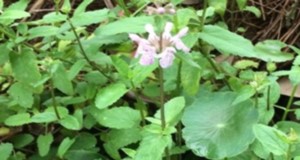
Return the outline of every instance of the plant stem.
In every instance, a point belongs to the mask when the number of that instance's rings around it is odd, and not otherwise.
[[[287,117],[287,115],[289,111],[291,106],[296,92],[298,87],[298,85],[297,85],[293,86],[293,87],[289,100],[287,104],[286,109],[283,115],[282,120],[283,122]]]
[[[54,86],[53,88],[54,84],[53,86],[53,80],[50,80],[50,89],[52,100],[52,102],[54,110],[56,116],[60,121],[61,118],[58,111],[57,104],[54,91]]]
[[[270,105],[270,92],[271,88],[272,87],[268,86],[267,91],[267,110],[270,110],[271,106]]]
[[[126,16],[130,16],[130,14],[131,14],[124,1],[125,0],[117,0],[118,5],[124,10]]]
[[[75,36],[79,46],[81,52],[80,52],[82,55],[90,65],[91,66],[97,70],[109,80],[110,80],[110,77],[107,75],[96,65],[89,59],[85,51],[78,35],[74,26],[69,17],[68,16],[67,20]]]
[[[292,144],[289,144],[288,149],[286,156],[286,160],[291,160],[291,154]]]
[[[162,130],[164,130],[166,126],[165,113],[164,102],[165,101],[164,97],[165,99],[164,94],[164,84],[163,80],[164,82],[163,78],[164,80],[163,71],[163,67],[162,69],[159,65],[159,77],[160,93],[160,105],[161,113],[160,111],[161,115],[161,126]]]
[[[204,0],[203,9],[203,13],[201,19],[200,32],[203,30],[205,23],[206,16],[205,18],[206,15],[206,13],[208,6],[208,0]]]
[[[137,102],[142,104],[143,102],[140,97],[137,91],[137,89],[132,81],[131,80],[131,84],[133,88],[133,91],[137,100]],[[142,126],[145,126],[146,124],[145,118],[146,120],[144,112],[142,107],[138,107],[140,112],[140,114],[142,121]]]

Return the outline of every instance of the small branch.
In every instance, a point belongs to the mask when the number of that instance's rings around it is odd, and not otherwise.
[[[104,2],[107,8],[109,9],[113,9],[114,7],[113,2],[112,4],[111,0],[104,0]]]
[[[75,36],[79,46],[81,52],[80,52],[82,55],[90,65],[91,66],[97,70],[102,74],[109,80],[110,80],[110,77],[107,75],[96,65],[89,59],[86,53],[80,40],[79,35],[78,35],[74,26],[70,19],[71,18],[67,18],[67,20]]]

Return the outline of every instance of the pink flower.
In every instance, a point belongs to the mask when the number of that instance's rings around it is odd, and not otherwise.
[[[188,31],[187,27],[182,29],[174,36],[172,36],[171,31],[173,27],[173,25],[171,22],[167,22],[161,35],[162,36],[158,36],[155,32],[154,27],[150,24],[145,25],[145,29],[148,33],[148,38],[146,39],[142,38],[139,36],[135,34],[129,34],[130,39],[138,44],[137,50],[136,51],[135,58],[139,58],[140,56],[140,60],[139,63],[144,66],[153,64],[155,62],[155,58],[159,60],[159,63],[162,68],[166,68],[170,67],[173,63],[173,61],[175,58],[176,49],[184,51],[186,53],[188,53],[190,49],[182,42],[181,38],[186,35]]]

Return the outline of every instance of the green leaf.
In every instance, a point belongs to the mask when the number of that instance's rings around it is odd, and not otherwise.
[[[64,127],[71,130],[79,130],[83,127],[82,126],[80,123],[74,116],[69,115],[59,121],[60,124]]]
[[[99,90],[96,97],[95,102],[97,108],[102,109],[106,108],[111,105],[118,100],[128,91],[126,87],[123,83],[113,83],[115,84],[111,84],[108,86]]]
[[[300,84],[300,66],[293,66],[291,70],[290,71],[289,75],[289,79],[291,82],[293,86],[295,86],[299,84]]]
[[[67,74],[67,72],[64,67],[60,62],[53,64],[53,78],[52,76],[53,81],[53,85],[62,92],[68,95],[72,95],[74,92],[72,82],[68,79]]]
[[[19,54],[17,53],[10,53],[10,61],[13,73],[14,73],[14,77],[17,78],[15,79],[26,84],[32,84],[36,83],[41,79],[41,75],[39,72],[39,70],[37,64],[36,57],[32,50],[27,49],[23,49]]]
[[[140,115],[138,111],[130,108],[128,107],[117,107],[119,108],[114,108],[92,113],[95,118],[98,122],[99,123],[104,126],[117,129],[122,129],[131,128],[137,126],[139,126],[141,119]]]
[[[100,159],[98,158],[101,157],[102,156],[99,153],[99,151],[94,149],[95,150],[88,150],[80,149],[78,150],[72,150],[68,151],[65,155],[65,158],[68,160],[82,160],[84,159],[89,160],[103,160],[100,158]]]
[[[253,142],[254,138],[252,131],[252,125],[256,123],[258,119],[258,114],[254,107],[254,105],[250,99],[234,105],[233,102],[236,98],[238,94],[231,92],[221,92],[211,93],[202,88],[202,90],[191,105],[186,107],[182,120],[185,127],[183,130],[183,137],[185,140],[188,148],[192,149],[195,154],[199,156],[203,156],[210,159],[223,159],[226,157],[232,157],[241,153],[247,149],[249,144]]]
[[[77,15],[85,12],[87,6],[92,2],[94,1],[92,0],[84,0],[86,1],[82,1],[78,7],[77,6],[74,12],[74,15]]]
[[[5,124],[8,126],[22,126],[22,125],[30,123],[30,114],[28,113],[18,113],[20,114],[13,115],[9,117],[5,120]]]
[[[137,65],[133,68],[132,72],[129,73],[129,79],[131,79],[134,85],[137,86],[141,83],[149,76],[153,73],[153,72],[158,66],[158,64],[156,63],[151,65],[150,65],[146,67],[145,66]]]
[[[237,3],[240,10],[244,9],[247,3],[247,0],[236,0]]]
[[[113,35],[121,33],[142,33],[146,32],[144,26],[149,23],[153,25],[154,21],[153,17],[149,16],[140,16],[138,17],[134,17],[126,18],[110,23],[106,25],[102,25],[98,28],[96,29],[95,33],[97,36],[100,35]]]
[[[2,160],[7,160],[11,154],[13,150],[13,145],[10,143],[1,143],[0,146],[0,156]]]
[[[241,36],[218,26],[209,25],[205,25],[203,31],[199,33],[199,37],[203,40],[212,45],[217,49],[224,52],[243,57],[257,57],[257,55],[254,51],[254,47],[251,42],[252,41],[248,40]]]
[[[141,130],[142,129],[135,127],[137,128],[122,129],[116,130],[118,129],[114,129],[107,133],[108,134],[102,134],[104,135],[100,137],[106,142],[104,145],[104,147],[106,151],[112,158],[117,159],[121,159],[118,150],[130,144],[135,143],[142,139]]]
[[[275,129],[275,128],[260,124],[257,124],[253,126],[253,130],[255,135],[259,142],[261,142],[265,149],[274,154],[275,155],[284,155],[287,153],[289,145],[281,138],[287,136],[282,132],[279,130]]]
[[[78,60],[70,69],[68,72],[68,79],[70,80],[74,79],[77,75],[83,68],[86,64],[86,61],[84,60]]]
[[[30,134],[21,134],[17,135],[10,139],[10,142],[13,143],[14,147],[15,148],[20,149],[28,145],[34,141],[34,137]]]
[[[83,133],[79,133],[79,135],[75,138],[75,142],[72,145],[70,149],[71,150],[89,149],[94,148],[96,146],[97,142],[97,140],[94,135],[90,134],[91,133],[81,132]]]
[[[65,154],[69,149],[71,146],[75,141],[75,139],[71,139],[68,137],[66,138],[64,138],[64,139],[59,146],[58,149],[57,156],[58,154],[59,158],[63,159],[63,158]]]
[[[283,62],[294,59],[293,58],[293,55],[289,53],[283,52],[282,49],[287,46],[286,44],[278,40],[265,40],[265,41],[257,43],[255,46],[255,52],[257,52],[259,59],[263,60],[267,62]]]
[[[164,136],[157,134],[158,135],[154,134],[153,135],[149,135],[143,138],[137,151],[136,156],[132,159],[135,160],[162,160],[165,149],[171,140],[171,136],[170,135]]]
[[[1,52],[0,57],[0,65],[1,67],[4,63],[8,62],[9,58],[9,50],[6,44],[1,44],[0,47]]]
[[[11,97],[21,106],[27,108],[31,108],[34,102],[33,93],[32,94],[32,89],[28,86],[19,82],[17,82],[10,87],[8,92]]]
[[[165,103],[164,108],[165,106],[165,118],[166,124],[170,125],[171,126],[175,126],[178,122],[180,120],[183,110],[185,106],[185,99],[182,97],[176,97],[172,99]],[[155,118],[160,119],[161,110],[159,110],[154,116]]]
[[[8,20],[6,19],[12,20],[19,19],[27,17],[31,16],[30,15],[28,12],[20,10],[6,10],[8,11],[4,11],[3,14],[0,15],[0,22],[4,20]]]
[[[57,116],[56,115],[53,107],[51,106],[42,113],[38,113],[33,115],[31,118],[31,122],[36,123],[47,123],[52,122],[58,120]],[[68,110],[66,108],[62,107],[59,107],[58,105],[57,110],[60,117],[61,118],[63,118],[67,116],[68,114]]]
[[[176,27],[181,28],[186,27],[191,19],[198,19],[197,15],[194,9],[188,8],[181,8],[176,11],[177,20],[176,24],[177,23]]]
[[[261,12],[257,7],[253,6],[247,6],[242,10],[247,11],[248,11],[254,14],[257,18],[261,17]]]
[[[221,14],[219,15],[224,16],[224,14],[226,10],[227,4],[227,0],[208,0],[209,6],[211,6],[215,8],[216,13]]]
[[[202,71],[195,67],[183,61],[181,71],[180,70],[181,77],[180,75],[181,80],[181,84],[183,87],[184,91],[190,95],[194,95],[198,92],[200,83],[201,73]]]
[[[257,68],[259,65],[259,63],[251,60],[241,60],[237,61],[234,65],[235,68],[240,69],[255,68]]]
[[[32,28],[28,31],[29,35],[29,39],[32,39],[38,37],[45,37],[57,35],[58,33],[59,28],[54,26],[40,26]]]
[[[105,20],[108,16],[109,10],[107,9],[103,9],[101,10],[91,11],[85,12],[78,14],[71,18],[72,24],[73,22],[74,27],[77,27],[89,25],[99,23]],[[98,18],[95,18],[96,17]]]
[[[39,154],[39,155],[43,157],[44,156],[46,156],[49,152],[51,145],[54,139],[53,140],[53,135],[49,133],[45,135],[39,135],[37,139],[37,143]]]

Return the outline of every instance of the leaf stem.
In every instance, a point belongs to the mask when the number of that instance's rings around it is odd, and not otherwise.
[[[290,108],[294,99],[294,97],[298,87],[298,85],[294,85],[289,99],[287,104],[286,109],[283,115],[282,120],[283,122],[287,117],[287,115],[290,110]]]
[[[79,35],[78,35],[74,26],[69,17],[68,16],[67,20],[76,38],[76,42],[77,41],[81,52],[80,52],[82,55],[90,65],[91,66],[97,70],[109,80],[110,80],[110,77],[103,72],[98,66],[89,59],[86,53],[80,40]]]

